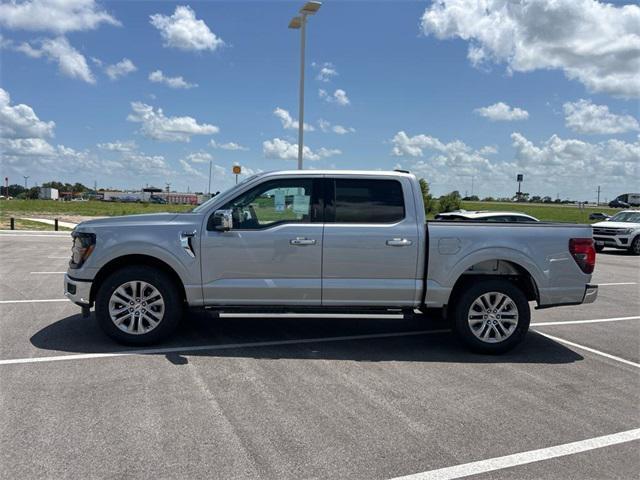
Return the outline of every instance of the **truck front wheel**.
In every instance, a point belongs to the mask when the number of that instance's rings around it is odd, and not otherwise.
[[[149,266],[130,266],[116,271],[106,278],[99,289],[96,298],[96,317],[103,331],[120,343],[132,345],[146,345],[158,342],[170,334],[179,323],[182,311],[182,302],[178,293],[179,289],[165,272]]]
[[[633,255],[640,255],[640,236],[636,236],[633,240],[629,249],[629,252]]]
[[[469,284],[463,292],[458,296],[453,309],[455,330],[459,338],[473,350],[481,353],[498,354],[510,350],[522,341],[529,327],[530,319],[530,309],[525,293],[510,281],[499,279],[484,280],[479,279],[476,284]]]

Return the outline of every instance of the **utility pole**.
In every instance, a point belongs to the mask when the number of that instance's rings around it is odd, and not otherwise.
[[[27,185],[27,181],[29,177],[30,178],[29,176],[23,176],[24,180],[24,187],[26,191],[28,189]]]
[[[599,207],[600,203],[600,198],[601,188],[599,185],[597,188],[597,204]]]

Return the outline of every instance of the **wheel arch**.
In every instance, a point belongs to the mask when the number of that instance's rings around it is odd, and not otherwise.
[[[167,263],[155,257],[141,254],[128,254],[113,259],[106,263],[99,271],[92,283],[90,295],[91,302],[94,302],[100,287],[108,276],[120,269],[124,267],[135,266],[148,266],[162,271],[168,275],[179,289],[179,295],[183,301],[187,299],[185,288],[181,278],[175,270]]]
[[[448,310],[457,303],[457,298],[465,289],[468,285],[478,281],[493,279],[505,279],[509,280],[523,292],[529,301],[540,301],[540,295],[538,287],[534,277],[528,269],[513,260],[499,259],[493,260],[486,260],[478,262],[472,265],[460,274],[453,286],[447,308]]]

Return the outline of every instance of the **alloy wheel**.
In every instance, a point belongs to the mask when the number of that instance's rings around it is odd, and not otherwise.
[[[148,333],[159,325],[164,317],[165,309],[164,299],[156,287],[145,281],[136,280],[124,283],[114,290],[109,301],[109,315],[112,322],[121,330],[129,334],[139,335]]]
[[[488,292],[483,294],[474,300],[469,309],[467,318],[470,330],[480,341],[487,343],[497,343],[502,342],[511,336],[517,327],[519,318],[518,309],[514,301],[506,294],[499,292]]]

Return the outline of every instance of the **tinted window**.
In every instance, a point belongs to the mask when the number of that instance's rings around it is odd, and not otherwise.
[[[260,229],[283,223],[308,223],[312,221],[313,199],[313,180],[292,178],[279,180],[268,181],[257,186],[227,203],[222,209],[231,209],[233,217],[233,229]]]
[[[391,180],[345,179],[335,179],[335,222],[340,223],[391,223],[403,220],[405,213],[402,187],[399,181]]]
[[[502,223],[503,222],[507,222],[511,221],[510,218],[511,217],[501,216],[496,216],[492,217],[486,217],[485,220],[487,222],[498,222]]]
[[[536,220],[527,217],[521,216],[515,216],[514,218],[513,216],[511,221],[514,221],[520,223],[534,223],[535,221]]]

